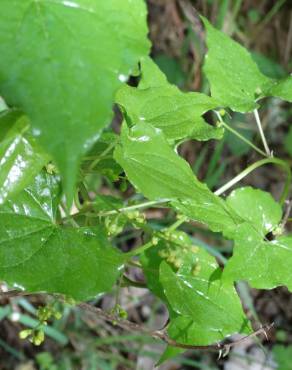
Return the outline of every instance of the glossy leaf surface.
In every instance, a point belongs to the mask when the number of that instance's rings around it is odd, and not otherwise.
[[[150,58],[146,58],[141,63],[142,78],[138,88],[132,87],[125,85],[117,92],[116,101],[121,107],[126,119],[133,125],[140,122],[150,124],[154,127],[161,129],[168,140],[176,140],[192,138],[198,140],[205,140],[222,138],[223,132],[223,128],[217,128],[210,125],[205,122],[202,115],[209,110],[216,108],[218,104],[215,100],[204,94],[191,92],[189,93],[183,93],[175,86],[168,83],[164,75]]]
[[[43,291],[55,293],[61,293],[77,299],[86,299],[94,296],[99,293],[110,290],[118,275],[124,260],[122,255],[110,245],[105,236],[103,228],[99,226],[92,228],[75,228],[58,226],[55,221],[60,192],[58,184],[53,176],[41,174],[36,177],[35,183],[26,189],[13,200],[9,200],[0,209],[0,279],[16,287],[20,287],[29,291]]]
[[[142,258],[143,269],[150,289],[166,303],[170,313],[170,323],[168,327],[168,334],[179,343],[205,345],[219,341],[227,335],[237,332],[248,332],[249,328],[238,296],[232,283],[224,283],[221,279],[221,270],[216,262],[215,258],[211,256],[203,249],[193,245],[187,234],[178,231],[170,234],[166,240],[160,239],[158,244],[149,249]]]
[[[282,215],[282,210],[280,204],[275,201],[269,193],[250,187],[242,187],[231,192],[226,201],[227,204],[246,221],[263,237],[269,232],[271,232],[280,222]]]
[[[248,333],[249,329],[246,318],[243,312],[240,300],[232,283],[228,284],[224,284],[220,279],[220,272],[214,258],[210,257],[205,251],[199,250],[198,255],[198,260],[193,267],[188,269],[182,268],[175,274],[166,263],[162,263],[161,268],[161,280],[165,290],[165,293],[171,306],[179,316],[171,320],[168,330],[169,335],[179,342],[189,344],[207,345],[223,339],[224,337],[234,333],[243,332]],[[197,272],[200,266],[201,270]]]
[[[275,96],[287,101],[292,101],[292,77],[289,76],[281,80],[274,80],[267,77],[260,71],[252,56],[246,49],[223,33],[214,28],[203,16],[202,18],[207,31],[207,42],[208,52],[205,58],[205,63],[204,67],[206,74],[211,86],[211,95],[223,106],[229,107],[235,111],[242,112],[248,112],[258,107],[258,100],[263,97],[268,96]]]
[[[227,206],[223,200],[213,194],[206,185],[198,181],[191,169],[186,161],[179,157],[169,145],[163,134],[160,130],[145,123],[141,123],[129,129],[124,125],[123,131],[121,135],[121,144],[116,150],[115,155],[116,159],[125,171],[129,179],[139,191],[151,200],[155,200],[163,198],[170,198],[174,207],[182,213],[193,219],[207,224],[213,231],[226,231],[233,230],[237,222],[240,222],[240,218]]]
[[[207,42],[208,52],[205,58],[204,69],[211,86],[211,95],[216,99],[224,106],[229,107],[234,110],[240,112],[251,111],[257,107],[256,101],[257,97],[261,95],[265,85],[270,83],[270,79],[263,75],[259,70],[251,55],[246,49],[223,33],[214,28],[206,19],[202,17],[207,33]]]
[[[252,287],[260,289],[272,289],[278,286],[287,286],[290,291],[292,291],[292,280],[290,271],[290,267],[292,262],[292,236],[283,236],[271,241],[264,240],[259,237],[258,233],[249,227],[243,225],[238,231],[238,235],[235,242],[233,255],[226,266],[225,277],[234,280],[246,280]]]
[[[39,139],[43,146],[56,160],[65,183],[65,189],[69,204],[72,199],[78,165],[81,157],[92,145],[98,137],[101,131],[111,120],[114,94],[123,81],[125,82],[132,69],[141,57],[148,54],[149,42],[146,37],[147,32],[146,19],[146,8],[143,0],[100,0],[75,0],[71,1],[55,0],[1,0],[0,33],[0,93],[10,105],[18,107],[30,117],[34,135]]]
[[[34,178],[41,170],[44,165],[49,161],[49,157],[38,145],[28,132],[29,124],[27,118],[17,111],[5,111],[0,116],[0,204],[4,203],[7,198],[16,194],[32,182]]]
[[[270,194],[257,190],[248,187],[236,190],[227,198],[227,203],[237,212],[243,215],[249,222],[243,224],[238,227],[235,236],[235,242],[233,256],[229,261],[224,272],[225,277],[232,280],[247,280],[253,288],[270,289],[278,286],[285,285],[292,291],[292,280],[290,270],[290,265],[292,262],[292,236],[275,236],[272,241],[267,238],[267,234],[272,231],[276,231],[281,219],[282,214],[280,205],[274,201]]]

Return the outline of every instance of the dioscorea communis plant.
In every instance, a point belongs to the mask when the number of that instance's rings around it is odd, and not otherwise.
[[[146,8],[143,0],[71,0],[1,0],[0,31],[0,93],[7,105],[0,114],[0,279],[18,294],[43,293],[73,299],[82,307],[93,310],[106,320],[113,320],[113,315],[82,302],[112,290],[115,285],[140,285],[127,277],[127,271],[133,264],[144,272],[145,288],[161,299],[169,311],[169,322],[163,330],[150,332],[126,320],[122,308],[117,305],[114,317],[119,326],[132,330],[138,330],[166,341],[169,345],[164,354],[165,359],[186,348],[205,347],[222,349],[222,340],[234,333],[249,335],[253,332],[235,287],[236,281],[245,280],[252,288],[269,289],[283,285],[292,291],[292,236],[285,233],[285,225],[289,216],[286,205],[291,181],[291,171],[288,163],[274,156],[265,137],[258,112],[263,98],[273,96],[292,103],[292,76],[275,81],[262,73],[248,51],[201,17],[205,29],[207,51],[204,64],[204,71],[210,86],[210,95],[196,92],[183,92],[169,82],[149,56],[150,43],[147,37]],[[214,193],[196,177],[189,165],[176,151],[177,146],[187,140],[221,140],[226,130],[245,141],[261,157]],[[187,233],[177,230],[180,225],[192,220],[234,242],[233,255],[221,265],[210,251],[195,243]],[[281,196],[277,201],[268,193],[252,187],[240,187],[240,181],[251,172],[264,165],[279,166],[285,175],[285,182]],[[225,119],[227,112],[252,112],[263,144],[261,149],[229,126]],[[113,188],[118,181],[122,187],[132,185],[137,194],[129,199],[91,192],[95,178],[102,178]],[[142,212],[153,207],[172,209],[178,220],[169,227],[156,230]],[[119,250],[119,236],[125,229],[142,231],[144,244],[128,252]],[[110,126],[113,103],[119,107],[123,120],[119,136]],[[39,313],[43,323],[56,312],[48,309]],[[214,127],[205,121],[204,114],[211,111],[216,122]],[[136,87],[126,84],[130,75],[140,77]],[[43,340],[39,331],[33,339],[37,344]],[[22,337],[34,334],[26,331]]]

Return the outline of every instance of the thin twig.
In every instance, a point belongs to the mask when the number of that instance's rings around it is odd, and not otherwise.
[[[205,42],[205,31],[201,22],[199,13],[189,0],[180,0],[178,3],[180,9],[192,28],[194,32],[198,37],[204,49],[206,49]]]
[[[291,212],[292,206],[292,202],[291,200],[287,200],[286,202],[287,206],[281,223],[282,227],[284,227],[289,219],[290,214]]]
[[[286,66],[289,63],[291,51],[292,45],[292,10],[290,13],[290,20],[289,29],[287,37],[286,47],[285,50],[284,59]]]
[[[42,293],[31,293],[26,291],[10,290],[11,291],[4,292],[0,291],[0,300],[4,299],[8,299],[18,297],[27,296],[37,294],[37,295]]]
[[[120,318],[99,308],[84,302],[77,305],[80,308],[86,311],[96,314],[100,318],[113,324],[127,331],[140,333],[146,335],[155,339],[159,339],[171,346],[188,350],[208,350],[219,351],[219,355],[227,356],[231,348],[236,346],[246,340],[264,334],[267,339],[267,333],[268,333],[274,325],[273,323],[269,325],[265,325],[252,333],[248,335],[230,343],[224,343],[220,342],[209,345],[193,345],[180,343],[170,338],[165,330],[166,329],[158,330],[152,330],[138,324],[125,319]],[[12,290],[14,291],[0,292],[0,300],[3,298],[11,298],[19,296],[38,294],[46,294],[44,293],[30,293],[22,291]],[[62,299],[62,296],[58,295],[53,295],[55,296]]]
[[[266,152],[269,157],[272,155],[272,154],[267,143],[264,132],[262,126],[258,111],[256,108],[254,111],[254,114],[258,128],[263,144]]]
[[[192,345],[180,343],[174,340],[169,337],[165,330],[151,330],[140,325],[132,322],[128,320],[118,318],[106,312],[99,308],[86,303],[81,303],[77,306],[83,309],[96,314],[100,317],[107,321],[111,322],[123,329],[128,331],[132,331],[141,333],[156,339],[160,339],[169,345],[179,348],[197,350],[223,350],[224,353],[228,351],[229,352],[231,348],[244,341],[253,337],[263,334],[267,337],[267,332],[272,328],[274,324],[269,325],[265,325],[254,332],[238,340],[231,343],[225,344],[221,342],[209,345],[202,346],[198,345]]]
[[[242,135],[237,131],[232,128],[225,122],[224,121],[219,112],[215,110],[216,111],[214,111],[221,125],[226,129],[236,136],[241,140],[251,147],[260,154],[266,157],[267,157],[267,154],[250,141],[245,137]]]

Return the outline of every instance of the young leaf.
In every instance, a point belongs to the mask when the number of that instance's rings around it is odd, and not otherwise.
[[[233,230],[235,226],[240,219],[225,203],[222,199],[214,195],[203,183],[199,182],[193,173],[187,162],[178,156],[170,146],[166,140],[161,130],[154,128],[150,125],[145,123],[141,123],[129,129],[124,125],[121,136],[121,145],[116,148],[115,154],[115,158],[125,171],[129,179],[138,190],[151,200],[157,200],[163,198],[169,198],[173,200],[172,205],[180,212],[195,220],[205,223],[214,231],[223,231],[227,234]]]
[[[115,249],[111,247],[105,236],[103,228],[98,225],[92,228],[79,228],[61,227],[56,224],[57,205],[59,201],[59,188],[54,177],[46,174],[41,174],[36,177],[34,184],[27,188],[14,199],[8,201],[0,209],[0,279],[5,281],[9,284],[32,292],[41,291],[64,294],[77,299],[87,299],[99,293],[110,290],[117,278],[124,261],[122,254]]]
[[[6,111],[0,114],[0,158],[0,204],[4,203],[7,198],[16,194],[22,190],[33,181],[34,177],[40,172],[42,168],[49,160],[48,155],[38,146],[33,137],[28,133],[29,123],[26,117],[21,114],[20,112],[11,110],[13,111]]]
[[[147,39],[146,8],[143,0],[99,0],[50,1],[18,0],[1,0],[0,43],[0,93],[10,105],[19,107],[30,117],[34,135],[38,137],[43,146],[53,157],[58,165],[62,175],[68,203],[72,200],[78,165],[81,157],[92,145],[111,118],[114,94],[123,81],[124,82],[139,59],[148,53],[150,43]]]
[[[142,122],[150,124],[154,127],[161,129],[168,140],[178,140],[192,138],[198,140],[220,139],[223,135],[223,128],[214,127],[206,123],[202,116],[207,111],[218,107],[218,102],[206,95],[194,92],[186,93],[181,92],[177,87],[168,83],[164,75],[150,58],[146,58],[141,61],[142,78],[138,88],[131,87],[126,85],[119,90],[116,96],[116,101],[122,109],[124,113],[125,119],[133,125]]]
[[[227,203],[237,212],[243,215],[248,221],[238,227],[234,237],[235,242],[233,255],[229,261],[224,271],[224,277],[233,280],[246,280],[252,287],[262,289],[271,289],[278,286],[285,285],[292,291],[292,280],[290,270],[290,263],[292,263],[292,236],[286,236],[274,237],[274,240],[269,241],[267,234],[273,231],[277,234],[277,227],[281,219],[281,208],[279,204],[274,201],[270,194],[249,188],[235,190],[227,199]]]

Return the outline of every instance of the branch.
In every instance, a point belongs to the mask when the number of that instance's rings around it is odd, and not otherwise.
[[[264,334],[267,339],[267,332],[270,331],[274,324],[269,325],[265,325],[254,332],[238,340],[231,343],[226,344],[221,342],[209,345],[202,346],[198,345],[192,345],[180,343],[170,338],[167,333],[163,330],[151,330],[140,325],[127,320],[118,318],[115,316],[106,312],[99,308],[86,303],[81,303],[77,305],[84,310],[97,314],[101,318],[105,320],[113,323],[123,329],[128,331],[132,331],[149,336],[156,339],[159,339],[171,346],[191,350],[211,350],[220,351],[226,356],[229,352],[231,348],[243,342],[248,339]]]
[[[140,333],[155,339],[159,339],[173,347],[189,350],[208,350],[219,351],[219,357],[227,355],[232,347],[234,347],[250,338],[258,336],[262,334],[268,339],[267,333],[273,328],[274,324],[265,325],[252,333],[238,340],[228,343],[219,342],[209,345],[192,345],[180,343],[170,338],[165,330],[151,330],[143,326],[125,319],[120,318],[99,308],[84,302],[77,304],[77,307],[97,315],[104,320],[127,331]],[[31,293],[23,291],[12,290],[7,292],[0,292],[0,299],[8,299],[20,296],[25,296],[37,294],[39,295],[44,293]],[[57,298],[62,299],[63,296],[53,294]]]
[[[285,213],[284,215],[281,223],[283,227],[285,226],[289,218],[291,212],[292,206],[292,201],[290,200],[288,200],[284,203],[286,203],[286,208]]]

